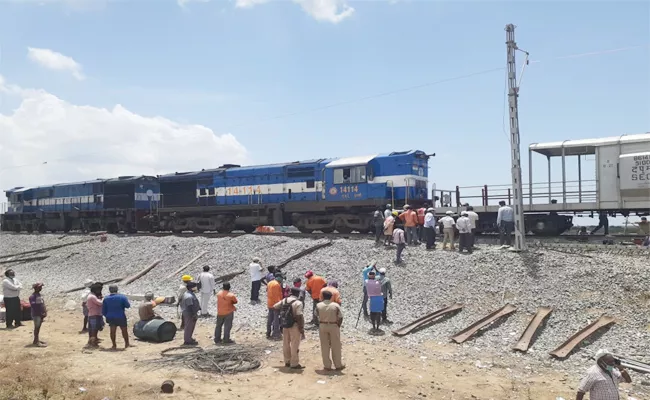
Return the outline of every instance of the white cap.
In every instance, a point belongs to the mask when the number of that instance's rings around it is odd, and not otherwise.
[[[411,208],[410,207],[410,205],[406,204],[402,207],[405,209]]]
[[[93,285],[94,281],[91,279],[86,279],[84,282],[84,287],[88,288],[89,287]]]
[[[453,215],[453,211],[448,211],[447,210],[446,215]]]
[[[430,207],[425,211],[429,212],[429,211],[433,212],[436,210],[434,208]]]
[[[255,263],[257,263],[261,260],[257,257],[253,257],[252,261]]]
[[[391,204],[387,204],[386,206],[387,208],[391,208],[392,207]]]
[[[599,349],[596,353],[595,357],[594,357],[596,361],[600,361],[598,360],[603,357],[612,354],[606,349]]]
[[[462,211],[461,214],[461,216],[467,216],[468,215],[467,211]]]
[[[383,267],[379,269],[379,273],[381,274],[385,274],[386,272],[386,268]]]

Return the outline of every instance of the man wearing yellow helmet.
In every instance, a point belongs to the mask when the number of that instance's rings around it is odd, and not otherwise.
[[[187,290],[187,283],[193,281],[193,280],[192,276],[188,275],[183,275],[182,278],[182,283],[179,288],[179,290],[177,296],[177,313],[178,315],[178,310],[180,306],[181,298],[182,300],[183,296]],[[184,323],[184,319],[181,318],[181,324],[180,329],[184,329],[185,324]]]

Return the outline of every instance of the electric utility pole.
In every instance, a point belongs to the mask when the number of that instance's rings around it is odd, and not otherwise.
[[[520,140],[518,116],[518,95],[519,89],[516,77],[516,67],[515,54],[518,49],[515,39],[515,27],[512,23],[505,26],[506,34],[507,53],[508,93],[509,117],[512,167],[511,165],[514,218],[515,226],[515,245],[514,247],[516,251],[525,251],[527,247],[525,239],[525,228],[522,191],[522,178],[520,155]]]

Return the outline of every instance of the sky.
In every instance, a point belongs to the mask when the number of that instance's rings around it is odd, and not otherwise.
[[[413,149],[437,154],[430,160],[429,179],[438,189],[510,183],[510,154],[508,126],[504,121],[506,51],[504,25],[515,23],[517,45],[530,54],[521,83],[519,107],[524,182],[528,181],[527,145],[533,143],[650,132],[650,3],[639,1],[509,1],[505,2],[295,0],[157,0],[0,0],[0,187],[27,186],[126,175],[153,174],[215,167],[226,163],[255,164],[371,154]],[[534,181],[546,180],[545,159],[539,155],[534,164]],[[584,169],[593,171],[593,160],[584,160]],[[519,74],[525,54],[518,52]]]

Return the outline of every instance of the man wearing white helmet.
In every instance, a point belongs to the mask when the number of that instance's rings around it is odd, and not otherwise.
[[[442,227],[443,233],[443,240],[442,249],[445,250],[447,243],[450,243],[450,249],[455,251],[454,237],[454,233],[455,221],[453,217],[453,211],[447,211],[445,217],[441,218],[439,223]]]
[[[384,219],[385,219],[392,215],[392,206],[391,204],[387,204],[385,208],[384,215]]]
[[[461,216],[456,222],[456,226],[459,232],[459,251],[461,254],[465,248],[470,254],[472,253],[471,240],[471,222],[468,215],[467,211],[462,211]]]
[[[428,250],[435,249],[435,236],[436,238],[435,228],[436,222],[434,212],[435,212],[434,208],[429,207],[426,212],[424,222],[424,229],[426,241],[426,249]]]
[[[586,374],[581,381],[579,385],[576,400],[582,400],[588,391],[590,400],[616,400],[620,399],[618,388],[619,383],[623,382],[630,383],[631,379],[628,373],[613,356],[608,350],[600,349],[595,356],[596,364],[587,370]]]

